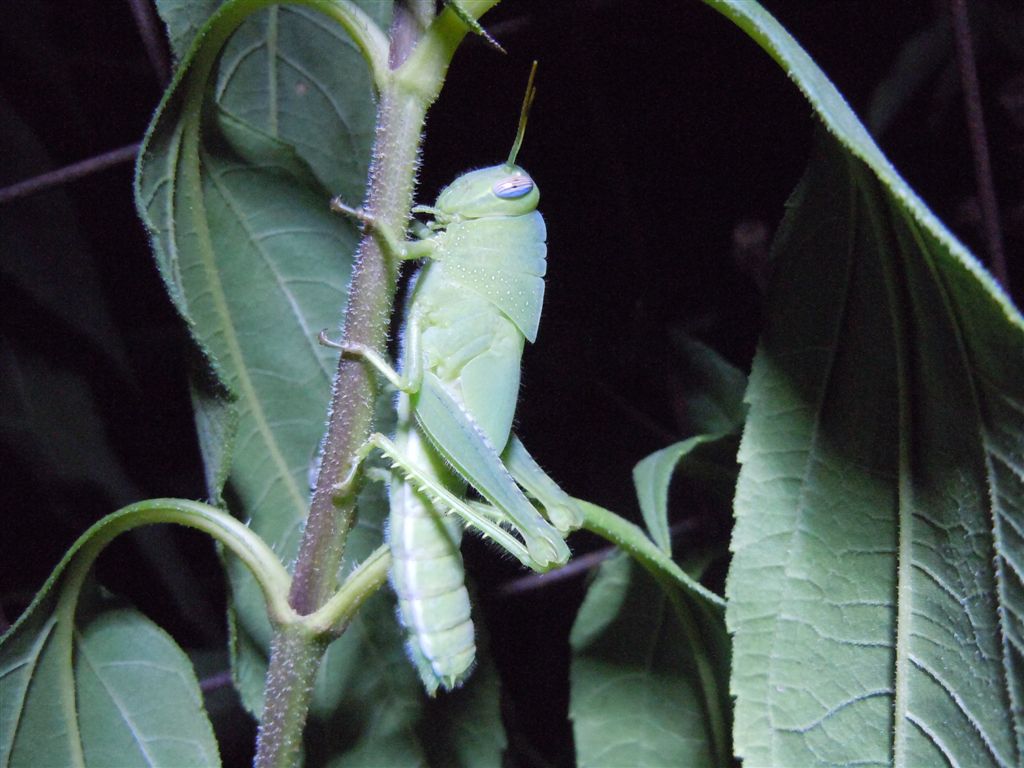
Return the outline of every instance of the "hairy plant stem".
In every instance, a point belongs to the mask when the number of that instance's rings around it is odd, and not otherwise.
[[[372,374],[363,363],[342,357],[335,376],[328,429],[322,452],[322,462],[295,567],[289,602],[300,615],[314,612],[338,589],[337,575],[344,551],[345,537],[354,520],[354,494],[337,499],[332,487],[351,470],[351,458],[370,432],[377,385]],[[312,686],[325,645],[284,628],[275,632],[266,684],[265,706],[259,733],[256,764],[257,768],[274,768],[296,765]],[[411,204],[415,163],[426,105],[389,89],[381,94],[378,110],[378,126],[367,208],[383,226],[401,229]],[[372,237],[364,237],[359,248],[345,320],[345,342],[381,350],[385,344],[397,273]]]
[[[368,437],[378,386],[373,373],[362,361],[342,357],[334,380],[329,425],[322,452],[322,461],[295,569],[289,601],[298,613],[307,614],[321,606],[337,588],[336,576],[344,549],[337,542],[345,536],[353,521],[354,496],[337,498],[333,486],[350,472],[352,456]],[[417,98],[391,91],[382,94],[378,112],[378,129],[367,209],[381,227],[401,231],[411,204],[414,167],[426,107]],[[382,350],[385,344],[397,272],[373,237],[364,237],[360,245],[345,320],[345,343]]]
[[[271,660],[266,680],[266,696],[257,741],[257,753],[254,764],[258,768],[281,768],[298,765],[300,761],[303,732],[315,678],[327,641],[311,635],[300,626],[292,624],[279,628],[274,633],[271,646]]]
[[[428,5],[420,0],[408,7],[397,3],[390,33],[389,67],[392,73],[380,86],[375,140],[365,209],[374,218],[376,227],[399,234],[405,231],[412,203],[418,153],[427,109],[439,92],[447,65],[467,29],[447,11],[424,38]],[[341,357],[334,381],[328,427],[321,452],[321,465],[294,570],[289,602],[296,612],[305,616],[322,607],[336,591],[346,536],[354,521],[355,492],[340,497],[334,488],[351,471],[354,454],[369,436],[378,385],[372,372],[362,362]],[[324,636],[294,625],[277,627],[273,638],[255,764],[259,768],[281,768],[297,764],[314,680],[326,646]],[[384,351],[399,269],[369,232],[359,244],[344,325],[345,343]],[[497,0],[471,0],[465,4],[478,17]],[[398,71],[412,57],[404,71],[413,71],[413,77],[402,77]]]

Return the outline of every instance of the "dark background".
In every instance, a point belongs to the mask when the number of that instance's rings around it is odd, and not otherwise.
[[[636,513],[629,471],[640,458],[686,435],[686,415],[678,395],[681,362],[671,335],[683,331],[716,348],[738,367],[748,371],[760,326],[759,276],[767,266],[765,249],[805,163],[816,124],[808,104],[769,57],[728,21],[696,1],[655,4],[610,0],[506,0],[485,21],[510,54],[502,56],[473,38],[458,53],[441,99],[430,112],[418,199],[427,203],[461,171],[501,161],[508,153],[530,60],[539,59],[538,94],[519,161],[538,180],[549,233],[549,280],[540,339],[526,354],[518,430],[543,465],[570,491],[627,515]],[[0,205],[1,261],[29,249],[41,283],[60,281],[72,303],[86,291],[110,320],[95,334],[39,297],[25,278],[0,264],[0,349],[9,362],[0,405],[3,531],[0,541],[0,605],[11,622],[70,545],[90,523],[128,501],[163,496],[202,498],[205,492],[187,390],[190,341],[162,288],[131,199],[132,166],[126,163],[48,192]],[[863,120],[889,109],[887,122],[872,121],[883,150],[942,220],[977,253],[984,254],[970,148],[944,2],[766,0],[765,5],[820,64]],[[27,0],[0,5],[0,186],[140,140],[161,91],[126,0]],[[506,686],[504,707],[513,737],[510,761],[518,765],[572,764],[564,685],[567,633],[583,590],[581,578],[542,592],[503,599],[498,589],[521,573],[471,541],[465,546]],[[138,604],[187,648],[208,649],[199,662],[201,677],[224,668],[223,577],[206,538],[175,529],[118,540],[99,565],[99,580]],[[1024,17],[1015,1],[979,0],[970,3],[982,93],[1011,279],[1020,295],[1024,207]],[[672,513],[694,529],[679,550],[727,542],[729,512],[682,488]],[[223,689],[214,702],[226,765],[246,763],[254,731]],[[93,402],[85,416],[67,418],[57,402]],[[886,101],[879,86],[885,82],[913,84]],[[36,142],[32,153],[12,152],[14,136]],[[180,562],[183,575],[153,567],[153,559]],[[600,545],[580,536],[572,542],[577,553]],[[180,590],[193,588],[205,598],[183,600]],[[719,590],[724,562],[709,574]],[[63,259],[81,265],[64,272]]]

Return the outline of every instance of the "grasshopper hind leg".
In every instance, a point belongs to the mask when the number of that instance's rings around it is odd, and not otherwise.
[[[460,498],[435,476],[419,467],[392,441],[379,432],[370,437],[366,445],[378,448],[391,464],[393,469],[419,493],[425,496],[438,509],[451,510],[487,537],[493,540],[515,557],[525,566],[539,570],[547,570],[551,565],[541,564],[532,558],[527,546],[506,529],[503,525],[488,516],[484,516],[468,502]],[[569,554],[566,549],[566,561]]]
[[[541,504],[549,521],[561,534],[567,534],[581,527],[583,523],[583,514],[573,499],[538,465],[517,436],[512,435],[502,455],[503,462],[517,483]]]

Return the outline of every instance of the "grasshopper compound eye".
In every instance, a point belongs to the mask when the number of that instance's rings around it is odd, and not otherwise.
[[[500,180],[495,183],[492,188],[493,193],[499,198],[504,199],[517,199],[523,197],[531,192],[534,188],[534,183],[529,176],[521,175],[514,175]]]

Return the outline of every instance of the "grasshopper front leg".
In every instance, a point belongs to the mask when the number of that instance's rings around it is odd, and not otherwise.
[[[437,245],[428,237],[422,237],[411,240],[400,240],[390,231],[385,227],[380,225],[376,218],[360,207],[352,207],[343,202],[339,195],[330,200],[331,210],[357,220],[364,229],[371,233],[387,256],[396,260],[416,260],[430,257]]]
[[[359,344],[351,344],[335,342],[328,337],[326,329],[320,331],[318,338],[320,344],[340,350],[343,354],[362,359],[373,367],[396,389],[407,394],[415,393],[419,388],[422,377],[422,363],[419,351],[419,334],[415,321],[410,319],[410,329],[408,337],[408,358],[410,362],[409,369],[404,375],[400,373],[381,355],[369,347]]]

